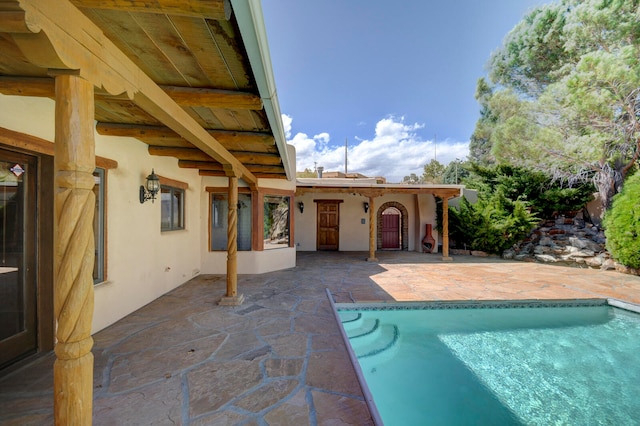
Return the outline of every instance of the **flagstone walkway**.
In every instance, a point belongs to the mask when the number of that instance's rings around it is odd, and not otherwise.
[[[364,262],[367,253],[299,253],[297,268],[260,275],[239,276],[238,287],[247,300],[239,307],[217,306],[226,286],[224,276],[202,275],[192,280],[95,335],[94,415],[94,425],[368,425],[372,421],[324,289],[329,289],[337,302],[364,301],[570,299],[581,298],[614,298],[640,304],[640,277],[610,272],[457,255],[452,262],[442,262],[440,256],[403,252],[378,252],[379,263]],[[36,361],[0,378],[0,425],[53,425],[53,354],[47,354]]]

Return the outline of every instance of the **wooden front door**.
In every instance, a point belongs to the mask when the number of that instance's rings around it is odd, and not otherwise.
[[[382,249],[400,249],[400,215],[396,214],[383,214],[382,217]]]
[[[317,204],[318,219],[317,224],[317,250],[337,251],[339,248],[339,207],[340,201],[318,201]]]
[[[36,221],[36,205],[37,159],[31,156],[0,150],[0,368],[25,355],[35,352],[37,348],[36,297],[36,253],[35,249]]]

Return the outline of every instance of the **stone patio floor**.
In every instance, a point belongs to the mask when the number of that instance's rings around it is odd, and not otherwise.
[[[330,307],[325,288],[329,289],[337,302],[449,300],[495,300],[613,298],[640,304],[640,278],[613,272],[456,255],[453,262],[443,262],[440,255],[403,252],[378,252],[379,263],[366,262],[367,253],[342,253],[299,253],[296,268],[266,274],[239,276],[238,285],[247,300],[239,307],[217,306],[226,288],[224,276],[203,275],[196,278],[94,335],[94,425],[365,425],[373,423]],[[49,353],[31,363],[0,378],[0,425],[53,425],[53,354]]]

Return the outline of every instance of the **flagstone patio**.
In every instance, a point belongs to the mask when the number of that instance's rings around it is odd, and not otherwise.
[[[455,257],[453,262],[442,262],[440,256],[408,252],[378,252],[378,263],[365,262],[368,253],[299,253],[296,268],[261,275],[239,276],[238,289],[247,298],[241,307],[218,306],[226,287],[224,276],[205,275],[197,277],[104,330],[94,335],[94,425],[364,425],[373,424],[324,289],[329,289],[337,302],[443,300],[491,300],[613,298],[640,304],[640,278],[615,272],[506,261],[497,258]],[[53,353],[48,353],[31,363],[0,377],[0,425],[53,425]]]

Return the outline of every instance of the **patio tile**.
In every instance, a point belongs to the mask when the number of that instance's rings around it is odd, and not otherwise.
[[[299,253],[297,268],[265,274],[239,276],[238,287],[247,299],[242,306],[228,307],[216,305],[226,290],[224,276],[199,276],[95,335],[94,358],[94,425],[145,424],[220,425],[370,425],[372,421],[324,289],[329,288],[335,301],[341,303],[404,300],[482,300],[547,299],[609,297],[640,303],[640,278],[616,273],[532,263],[511,262],[493,258],[478,259],[471,256],[455,256],[453,262],[441,262],[439,255],[402,252],[378,252],[379,263],[365,262],[366,253]],[[55,357],[51,353],[0,378],[0,425],[53,424],[53,382],[52,367]]]

